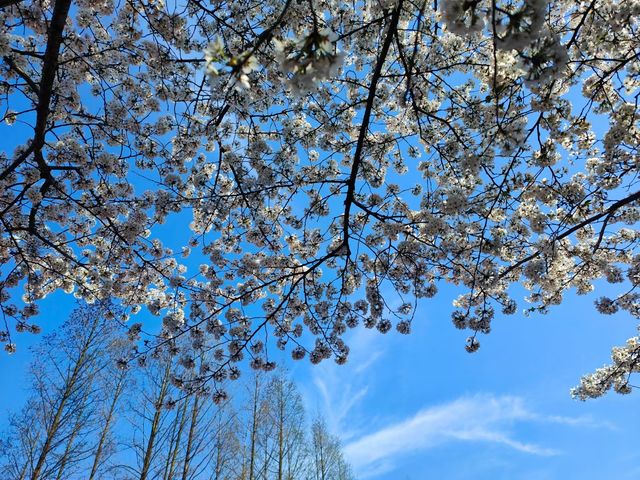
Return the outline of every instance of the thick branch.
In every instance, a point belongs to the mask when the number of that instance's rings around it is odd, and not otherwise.
[[[33,142],[31,143],[28,148],[21,153],[5,170],[0,173],[0,182],[6,178],[22,163],[23,163],[34,150]]]
[[[18,66],[10,56],[5,56],[4,60],[9,66],[13,70],[25,81],[36,95],[39,95],[39,88],[37,84],[31,79],[32,78]]]
[[[6,8],[17,4],[22,2],[22,0],[0,0],[0,9],[2,8]]]
[[[347,249],[347,254],[349,254],[349,222],[350,210],[354,200],[356,181],[359,169],[362,159],[362,154],[363,148],[371,118],[371,114],[376,95],[377,85],[382,73],[382,69],[384,64],[397,27],[402,7],[402,0],[400,0],[393,13],[372,77],[365,109],[354,155],[351,172],[347,185],[347,191],[345,201],[345,207],[343,221],[343,244]]]
[[[44,56],[42,72],[40,83],[40,93],[38,99],[36,125],[34,131],[34,146],[36,150],[41,149],[44,144],[44,140],[48,116],[50,112],[50,103],[53,91],[53,87],[58,65],[60,47],[62,42],[62,36],[71,3],[71,0],[56,0],[48,31],[48,36],[47,45]]]
[[[0,174],[0,180],[4,179],[23,163],[31,152],[38,154],[44,145],[46,130],[54,84],[58,65],[60,47],[62,43],[63,33],[72,0],[56,0],[48,29],[47,44],[43,60],[40,82],[38,89],[38,102],[36,108],[36,123],[34,129],[34,137],[28,149],[21,155]],[[43,177],[48,176],[43,171]]]

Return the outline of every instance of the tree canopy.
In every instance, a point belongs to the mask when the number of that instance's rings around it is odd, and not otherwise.
[[[0,3],[0,92],[4,150],[0,155],[0,299],[6,327],[1,335],[8,351],[15,350],[12,331],[36,330],[37,301],[59,289],[91,302],[113,298],[134,313],[143,307],[162,318],[162,327],[134,352],[139,359],[162,347],[181,355],[187,369],[204,349],[215,358],[196,378],[199,385],[237,376],[237,362],[247,358],[255,369],[274,369],[264,344],[289,350],[295,359],[346,361],[349,350],[342,335],[356,325],[409,334],[418,299],[433,297],[442,283],[454,283],[461,292],[451,317],[455,326],[470,332],[466,347],[472,353],[495,316],[521,312],[522,285],[527,291],[527,311],[545,313],[571,291],[588,294],[600,280],[613,284],[595,304],[601,314],[622,311],[639,318],[638,177],[640,54],[638,40],[640,0],[364,0],[232,0],[5,0]],[[599,396],[613,386],[620,393],[630,392],[629,376],[640,369],[640,337],[613,351],[613,363],[584,378],[573,394],[581,398]]]
[[[201,391],[184,392],[180,389],[183,380],[173,375],[175,359],[165,353],[149,359],[146,368],[132,368],[120,360],[130,342],[124,329],[103,315],[109,305],[99,303],[76,309],[53,334],[44,336],[34,349],[33,361],[27,374],[27,395],[22,409],[10,415],[0,434],[0,475],[3,480],[98,479],[123,480],[355,480],[351,468],[345,459],[339,439],[329,432],[321,416],[310,422],[306,419],[305,403],[297,386],[284,370],[246,375],[246,381],[228,383],[233,392],[232,399],[215,404],[216,397],[201,395]]]

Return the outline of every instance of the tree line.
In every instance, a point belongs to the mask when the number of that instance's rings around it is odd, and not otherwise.
[[[35,347],[29,371],[29,390],[23,408],[10,416],[8,425],[0,440],[0,478],[11,480],[119,479],[124,480],[352,480],[354,476],[343,456],[339,439],[330,433],[325,422],[320,416],[308,422],[302,397],[295,383],[283,372],[258,372],[233,384],[229,398],[199,388],[188,388],[189,377],[207,366],[205,357],[188,362],[165,351],[141,360],[145,368],[133,368],[123,360],[131,351],[132,335],[109,315],[111,308],[95,305],[76,309],[62,326]],[[176,376],[177,363],[181,364],[184,375]]]

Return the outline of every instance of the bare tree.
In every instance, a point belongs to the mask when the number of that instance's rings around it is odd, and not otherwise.
[[[236,410],[230,402],[225,402],[214,412],[212,420],[215,434],[209,437],[212,443],[211,448],[208,454],[211,459],[211,474],[208,478],[211,480],[246,480],[246,475],[244,454],[245,450],[242,443],[242,425]]]
[[[129,414],[128,419],[131,429],[125,443],[129,450],[133,450],[136,460],[136,465],[121,464],[121,467],[133,473],[137,479],[142,480],[154,478],[162,478],[162,473],[166,464],[161,461],[162,450],[170,440],[173,425],[175,424],[176,404],[172,396],[175,392],[175,387],[171,384],[172,374],[172,364],[171,357],[167,355],[161,355],[150,361],[143,374],[138,377],[138,385],[132,397],[127,399]]]
[[[272,426],[270,431],[273,436],[271,456],[276,464],[271,469],[270,477],[279,480],[294,480],[301,477],[304,467],[306,454],[305,415],[301,396],[294,382],[289,379],[283,372],[271,377],[266,387],[266,400],[268,404],[267,413],[267,422]]]
[[[260,433],[264,429],[266,414],[266,404],[264,400],[264,391],[265,375],[256,371],[246,386],[247,392],[247,400],[245,404],[246,432],[246,442],[244,446],[242,478],[249,480],[255,480],[259,478],[259,474],[265,470],[266,459],[260,460]]]
[[[311,429],[310,454],[311,458],[310,473],[311,478],[315,480],[351,480],[354,478],[350,468],[343,456],[339,439],[330,433],[327,428],[325,421],[321,417],[317,417],[312,424]]]
[[[2,468],[9,478],[37,480],[49,478],[59,480],[66,478],[85,461],[96,456],[95,431],[102,429],[103,446],[107,439],[108,429],[104,431],[101,413],[105,405],[105,386],[100,380],[101,372],[106,369],[114,370],[116,366],[113,355],[113,345],[117,338],[116,324],[110,317],[111,307],[105,304],[80,308],[74,311],[57,333],[47,336],[34,350],[34,361],[30,367],[31,385],[31,394],[24,409],[12,418],[10,431],[4,449],[6,461]],[[98,456],[97,469],[104,452],[102,448]]]
[[[144,369],[130,369],[125,359],[132,348],[131,339],[140,328],[132,326],[127,339],[104,314],[110,310],[97,306],[77,310],[56,334],[45,337],[31,368],[32,393],[22,411],[12,417],[8,434],[0,443],[2,480],[64,480],[76,476],[93,480],[122,477],[131,480],[302,480],[312,474],[319,480],[347,480],[348,467],[339,452],[339,444],[319,421],[314,422],[310,436],[306,431],[304,406],[296,385],[283,373],[258,373],[246,381],[246,389],[223,401],[218,394],[202,389],[197,377],[210,365],[205,358],[194,359],[172,355],[170,347],[147,359]]]
[[[176,425],[170,464],[171,468],[166,478],[175,478],[181,480],[188,480],[201,478],[208,475],[220,477],[231,468],[233,463],[225,453],[231,451],[236,459],[238,455],[237,444],[233,445],[235,438],[232,434],[237,433],[231,429],[238,426],[235,414],[228,401],[220,403],[214,402],[213,397],[209,392],[196,389],[183,396],[180,401],[182,412],[176,416]],[[193,370],[188,370],[182,381],[192,382],[197,373]],[[201,368],[208,363],[200,359],[199,364]]]
[[[91,461],[90,472],[88,476],[88,480],[92,480],[101,478],[101,472],[116,452],[116,445],[113,436],[113,429],[118,419],[123,397],[126,393],[129,386],[130,374],[130,370],[121,364],[120,368],[107,368],[102,371],[100,377],[100,381],[102,382],[101,389],[104,394],[104,400],[102,408],[98,418],[98,423],[99,427]]]

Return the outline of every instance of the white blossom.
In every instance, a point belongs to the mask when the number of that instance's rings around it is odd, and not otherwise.
[[[607,296],[595,300],[595,312],[640,318],[639,204],[640,117],[635,96],[640,85],[636,35],[639,1],[501,0],[444,0],[420,9],[403,0],[366,2],[363,9],[347,8],[343,2],[252,2],[241,0],[208,6],[179,1],[169,9],[157,0],[137,9],[129,3],[84,1],[70,8],[63,28],[51,19],[53,8],[12,6],[1,10],[0,55],[2,62],[2,120],[9,132],[0,161],[0,307],[5,321],[0,338],[8,353],[16,349],[13,331],[39,332],[38,302],[59,289],[91,304],[110,299],[128,310],[113,321],[147,311],[160,320],[143,330],[134,322],[128,332],[140,359],[169,353],[179,359],[181,372],[201,369],[196,386],[224,402],[219,383],[238,377],[245,363],[263,371],[275,368],[271,345],[316,364],[329,358],[345,364],[349,350],[343,338],[352,327],[407,334],[425,302],[447,283],[459,293],[451,319],[456,328],[470,330],[467,351],[479,349],[479,336],[490,332],[494,318],[516,314],[523,286],[529,315],[544,314],[573,294],[590,295],[601,280],[608,282]],[[628,394],[637,370],[637,339],[614,349],[612,364],[585,378],[574,394],[581,398],[601,395],[609,389]],[[197,359],[212,351],[206,369]]]

